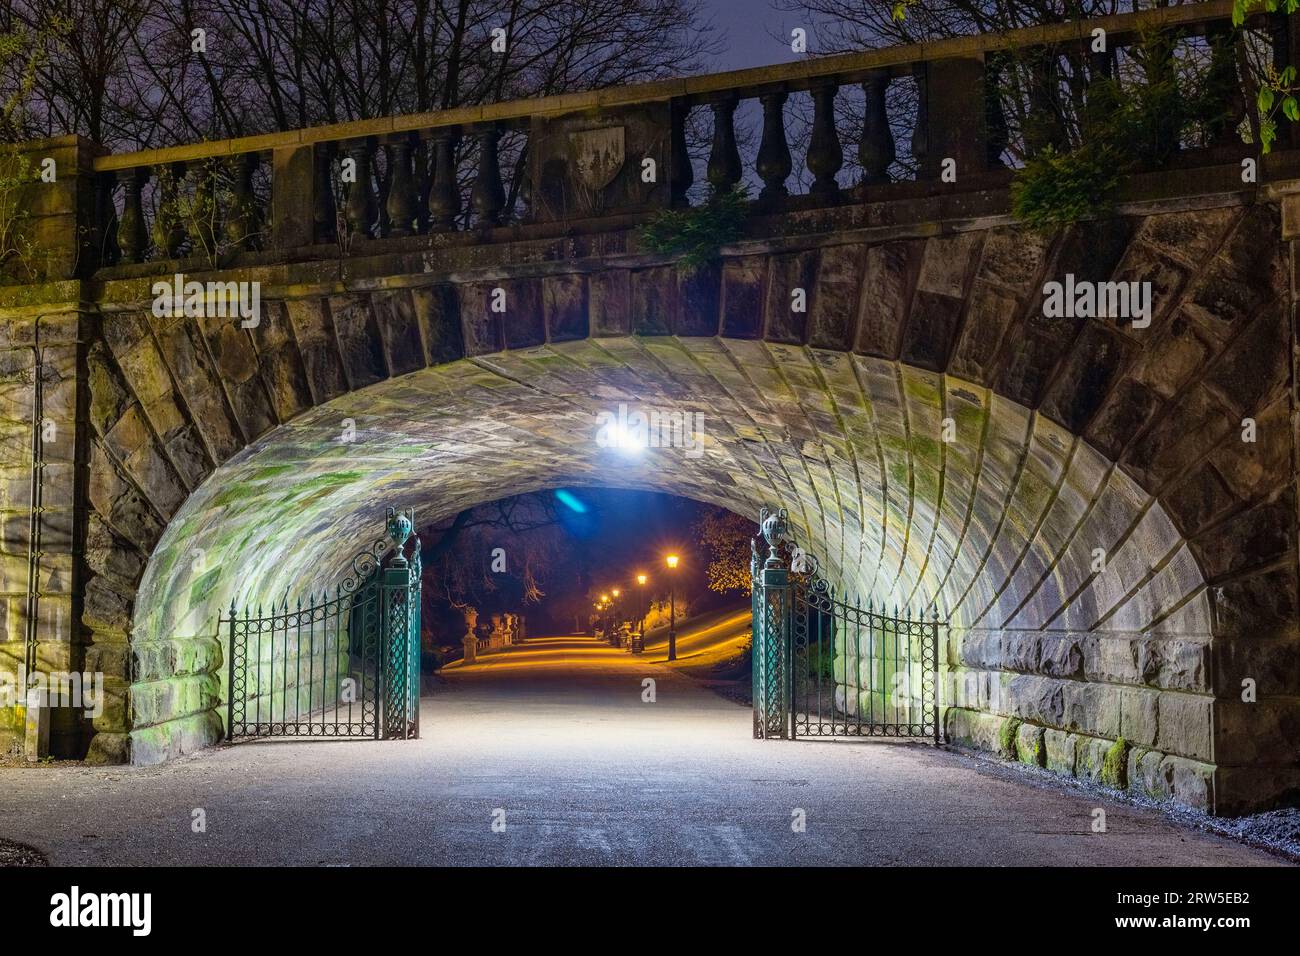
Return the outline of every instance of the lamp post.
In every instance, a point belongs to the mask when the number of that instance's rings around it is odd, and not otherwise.
[[[612,642],[615,647],[619,646],[620,634],[621,616],[620,607],[618,601],[621,591],[617,588],[612,588],[611,592],[613,599],[611,603],[611,608],[613,616],[612,624],[613,640]]]
[[[643,573],[637,575],[637,582],[640,590],[639,594],[638,609],[640,621],[639,626],[639,632],[642,643],[644,640],[644,632],[646,613],[646,608],[645,593],[644,589],[647,582],[647,576]]]
[[[675,603],[675,574],[670,574],[670,619],[668,660],[673,662],[676,658]],[[675,573],[679,560],[677,555],[671,554],[666,557],[666,563],[669,570]]]

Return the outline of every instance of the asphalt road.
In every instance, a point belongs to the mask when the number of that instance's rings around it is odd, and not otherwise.
[[[52,767],[0,770],[0,836],[37,846],[56,864],[617,864],[1269,865],[1282,861],[1227,839],[1180,826],[1159,814],[1064,788],[1027,784],[990,763],[922,745],[884,742],[762,742],[751,739],[749,712],[647,656],[641,660],[579,637],[536,639],[467,667],[452,667],[422,707],[422,740],[386,742],[258,742],[218,748],[154,768]],[[1095,807],[1106,809],[1106,833],[1093,833]],[[645,678],[654,679],[654,702],[643,700]],[[194,833],[195,810],[202,809],[206,829]]]

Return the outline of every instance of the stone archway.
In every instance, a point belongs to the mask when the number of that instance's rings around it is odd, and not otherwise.
[[[559,485],[610,485],[666,491],[755,515],[762,504],[781,503],[837,582],[886,604],[938,605],[957,627],[947,663],[966,697],[946,718],[951,735],[992,746],[1008,721],[1072,739],[1078,760],[1089,762],[1123,736],[1197,781],[1212,776],[1211,709],[1206,659],[1211,632],[1208,597],[1197,564],[1161,505],[1088,444],[1047,419],[974,384],[880,359],[742,340],[614,338],[566,343],[430,368],[358,390],[315,408],[237,453],[186,500],[161,537],[136,594],[132,654],[145,667],[131,687],[133,760],[150,762],[219,740],[223,649],[215,621],[222,608],[296,593],[346,561],[371,538],[384,505],[400,501],[431,521],[490,498]],[[633,459],[597,445],[598,414],[619,406],[703,413],[706,448],[697,458],[678,448],[650,449]],[[1129,693],[1174,696],[1187,709],[1161,727],[1123,703]],[[1097,547],[1109,555],[1101,574],[1091,569]],[[943,441],[944,418],[952,421],[951,441]]]
[[[116,705],[97,721],[92,758],[157,760],[213,740],[220,643],[203,637],[204,615],[233,598],[218,547],[186,545],[264,494],[285,499],[239,530],[252,579],[283,590],[272,532],[358,540],[366,501],[403,496],[429,518],[489,494],[471,462],[500,467],[509,448],[532,447],[490,496],[558,484],[612,483],[591,457],[594,412],[622,402],[702,410],[720,431],[705,457],[649,472],[625,465],[617,484],[660,489],[746,511],[781,502],[838,577],[888,602],[939,600],[958,626],[946,659],[966,696],[946,717],[950,737],[1093,778],[1122,737],[1123,784],[1226,813],[1262,803],[1298,782],[1290,747],[1297,691],[1293,476],[1288,456],[1287,267],[1276,241],[1276,209],[1220,203],[1199,211],[1137,215],[1074,227],[1049,240],[998,223],[964,222],[935,234],[924,222],[873,233],[831,232],[771,249],[757,242],[695,276],[624,253],[573,270],[559,245],[502,244],[499,260],[536,259],[464,281],[424,275],[291,285],[291,267],[247,265],[238,274],[268,282],[266,322],[248,331],[231,322],[158,319],[138,310],[148,282],[137,265],[105,279],[95,298],[121,303],[86,340],[89,432],[87,562],[83,621],[93,638],[87,655],[113,674]],[[1150,278],[1157,292],[1152,327],[1138,331],[1103,320],[1048,321],[1040,308],[1043,281],[1068,274]],[[349,266],[358,276],[403,276],[411,257],[376,253]],[[287,503],[310,499],[330,511],[319,527],[301,526]],[[437,493],[410,477],[413,463],[437,463]],[[350,417],[364,440],[355,447],[334,442]],[[790,290],[807,285],[808,312],[790,312]],[[496,315],[488,304],[499,287],[516,311]],[[1261,687],[1254,705],[1236,700],[1243,679]],[[1254,419],[1261,440],[1241,442],[1242,418]],[[944,418],[954,422],[956,441],[943,441]],[[379,455],[352,466],[358,446]],[[1092,571],[1095,550],[1105,551],[1105,571]]]

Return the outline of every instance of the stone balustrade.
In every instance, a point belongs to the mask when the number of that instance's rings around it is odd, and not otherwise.
[[[95,182],[84,225],[85,255],[63,257],[84,269],[190,258],[216,259],[253,251],[274,255],[313,249],[324,257],[352,253],[372,242],[464,233],[482,240],[496,228],[628,215],[689,203],[696,174],[688,146],[688,129],[696,113],[708,113],[713,124],[704,175],[711,190],[728,190],[745,179],[747,163],[762,185],[757,200],[767,208],[806,208],[888,198],[940,183],[958,192],[1005,180],[1004,158],[1010,137],[1003,102],[1011,73],[1043,121],[1023,131],[1020,154],[1030,154],[1065,138],[1060,111],[1052,107],[1051,90],[1061,85],[1060,63],[1075,64],[1088,82],[1111,76],[1130,47],[1159,30],[1204,47],[1212,83],[1234,116],[1244,111],[1232,45],[1217,41],[1230,30],[1230,0],[806,60],[802,62],[610,89],[395,117],[118,155],[86,151]],[[811,101],[810,129],[800,131],[810,183],[802,195],[792,194],[791,96]],[[761,135],[755,155],[742,157],[735,123],[738,105],[750,99],[762,105]],[[1231,122],[1224,124],[1214,148],[1178,158],[1182,165],[1222,161],[1223,148],[1245,154]],[[1273,60],[1280,68],[1296,60],[1294,37],[1286,28],[1274,31]],[[858,182],[843,187],[847,150],[857,168]],[[1092,30],[1105,29],[1107,52],[1094,52]],[[890,95],[896,87],[911,87],[908,97]],[[837,109],[851,95],[853,110]]]

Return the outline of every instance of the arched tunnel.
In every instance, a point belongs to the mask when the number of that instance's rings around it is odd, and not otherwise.
[[[1002,224],[928,235],[924,226],[867,242],[732,257],[694,275],[633,257],[609,259],[594,273],[517,271],[464,281],[395,281],[410,259],[380,252],[358,261],[355,288],[286,286],[283,266],[243,271],[267,281],[262,325],[160,318],[138,309],[149,280],[125,274],[105,284],[103,298],[120,303],[87,353],[91,438],[86,612],[91,660],[129,659],[89,748],[91,759],[153,763],[221,739],[226,654],[217,621],[225,608],[290,599],[326,586],[381,529],[385,507],[413,508],[422,527],[472,505],[535,489],[590,486],[660,490],[757,518],[762,507],[788,509],[794,535],[842,595],[933,616],[949,624],[941,657],[943,738],[1075,776],[1226,813],[1260,806],[1296,784],[1287,744],[1296,712],[1292,511],[1286,453],[1285,266],[1249,238],[1276,227],[1274,211],[1232,205],[1084,223],[1049,238]],[[1086,270],[1089,275],[1160,274],[1151,328],[1043,317],[1044,280]],[[632,457],[599,441],[602,416],[630,413],[702,416],[698,447],[651,447]],[[1243,679],[1259,685],[1258,702],[1237,702]],[[807,312],[791,311],[791,291],[807,287]],[[566,257],[569,246],[551,243],[528,254]],[[1244,440],[1247,419],[1261,437]]]
[[[742,340],[623,337],[566,343],[430,368],[358,390],[326,403],[262,438],[221,466],[175,515],[151,558],[139,591],[132,640],[138,654],[189,642],[191,659],[222,659],[217,617],[223,609],[316,591],[336,579],[379,530],[385,505],[412,507],[423,524],[495,497],[558,486],[607,486],[665,491],[756,516],[764,505],[789,508],[796,539],[821,560],[829,581],[878,605],[934,610],[953,625],[953,639],[976,649],[1011,632],[1114,634],[1101,640],[1120,646],[1139,634],[1168,636],[1175,669],[1202,653],[1211,633],[1205,590],[1197,565],[1160,504],[1086,442],[1047,419],[974,384],[892,362],[813,349]],[[224,697],[222,668],[178,679],[164,671],[133,685],[134,735],[145,748],[169,733],[219,734],[216,710],[174,719],[176,710]],[[702,449],[648,448],[633,457],[598,440],[602,415],[620,407],[700,414]],[[962,650],[954,645],[943,656],[952,676],[947,702],[978,712],[1007,706],[1010,689],[995,672],[957,667]],[[1035,716],[1049,726],[1066,721],[1063,680],[1041,677]],[[1052,663],[1067,682],[1085,653],[1065,637]],[[1072,701],[1070,719],[1104,733],[1105,708]],[[1177,757],[1204,758],[1195,740],[1178,741]]]

